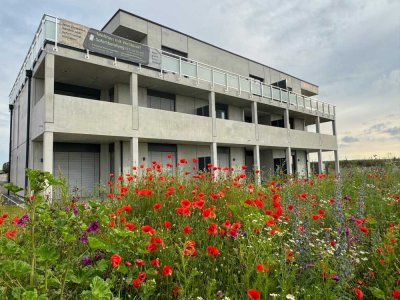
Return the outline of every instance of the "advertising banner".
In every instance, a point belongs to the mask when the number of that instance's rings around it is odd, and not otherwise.
[[[59,23],[58,39],[59,43],[101,54],[123,60],[133,62],[152,67],[157,69],[161,69],[161,54],[158,50],[150,48],[147,46],[118,36],[93,29],[85,26],[61,19]]]

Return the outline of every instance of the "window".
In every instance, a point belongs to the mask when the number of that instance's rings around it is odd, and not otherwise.
[[[270,84],[273,86],[275,86],[283,89],[287,89],[287,83],[286,79]]]
[[[147,90],[147,99],[148,107],[151,108],[165,110],[171,111],[175,111],[175,96],[176,95],[163,92],[161,92],[153,90]]]
[[[228,105],[224,104],[221,104],[217,103],[216,106],[216,118],[224,119],[228,119]]]
[[[201,171],[207,171],[208,169],[208,164],[212,163],[211,162],[211,157],[209,156],[205,157],[199,157],[198,160],[198,169]]]
[[[264,82],[264,78],[263,78],[253,75],[250,74],[249,77],[258,81],[263,82]]]
[[[100,89],[97,89],[85,87],[74,85],[57,82],[55,82],[54,85],[54,93],[57,94],[75,97],[85,98],[95,100],[100,100],[101,94],[101,93]]]
[[[169,53],[172,54],[186,58],[188,57],[187,53],[177,50],[164,46],[161,47],[162,51],[163,51],[167,52],[162,54],[168,55]],[[172,55],[170,56],[174,57],[176,56]]]
[[[271,126],[284,128],[285,126],[283,117],[282,119],[271,121]],[[289,118],[289,124],[290,128],[288,129],[294,129],[294,118]]]
[[[197,108],[197,115],[202,116],[210,117],[209,116],[209,106],[207,106],[209,105]]]

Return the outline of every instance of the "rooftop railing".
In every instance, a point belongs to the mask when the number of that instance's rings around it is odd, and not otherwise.
[[[277,104],[284,107],[292,108],[331,118],[335,118],[335,106],[328,103],[271,85],[266,84],[252,78],[233,73],[222,69],[170,53],[162,50],[155,49],[161,53],[161,73],[168,72],[195,79],[197,82],[202,81],[209,82],[212,86],[217,85],[225,88],[225,91],[235,90],[239,95],[244,92],[261,97],[261,101],[270,104]],[[25,82],[25,71],[33,68],[47,40],[54,43],[54,48],[57,49],[58,41],[58,30],[59,22],[58,18],[47,15],[44,15],[38,28],[30,48],[11,91],[9,98],[11,103],[14,101],[22,89]]]

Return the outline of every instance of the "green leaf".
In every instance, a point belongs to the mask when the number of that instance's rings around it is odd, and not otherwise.
[[[91,284],[90,283],[91,288],[91,292],[94,299],[102,300],[105,299],[110,299],[112,295],[112,292],[110,291],[110,287],[108,283],[99,277],[97,276],[95,277],[94,277]]]
[[[2,186],[6,189],[14,193],[17,193],[23,190],[24,189],[20,187],[16,185],[15,185],[12,183],[6,183]]]
[[[369,289],[374,296],[378,299],[385,299],[385,295],[383,291],[378,288],[374,287],[370,287]]]
[[[102,272],[106,271],[109,265],[109,263],[105,260],[102,260],[98,261],[95,265],[95,269],[101,272]]]
[[[88,240],[89,242],[88,243],[90,248],[95,249],[103,248],[104,249],[106,247],[104,243],[98,239],[94,237],[89,237]]]
[[[7,273],[11,274],[12,277],[21,277],[28,276],[31,269],[31,266],[27,263],[23,261],[19,260],[9,260],[3,262],[2,265],[0,272],[3,271],[7,272]]]
[[[34,291],[26,291],[22,294],[22,298],[20,299],[27,300],[44,300],[48,299],[47,296],[43,295],[38,295],[37,291],[35,288]]]
[[[54,261],[58,259],[59,255],[58,255],[56,250],[49,245],[45,244],[43,244],[43,245],[36,249],[36,254],[39,260],[42,261]]]

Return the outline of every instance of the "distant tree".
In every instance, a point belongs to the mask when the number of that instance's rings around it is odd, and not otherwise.
[[[4,163],[2,168],[5,173],[9,173],[9,162],[5,162],[7,163]]]

